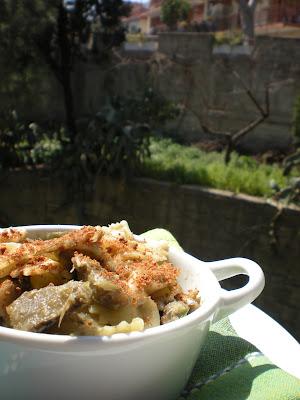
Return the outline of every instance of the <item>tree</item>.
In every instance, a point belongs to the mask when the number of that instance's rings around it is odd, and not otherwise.
[[[191,9],[190,3],[186,0],[164,0],[162,5],[161,12],[161,18],[164,23],[172,30],[176,30],[178,22],[187,20],[189,16]]]
[[[84,57],[82,46],[89,35],[92,24],[98,24],[105,49],[110,49],[114,46],[120,44],[125,38],[125,31],[121,22],[121,17],[129,15],[130,7],[121,0],[76,0],[73,10],[67,10],[63,0],[27,0],[25,4],[22,0],[3,0],[0,5],[0,51],[5,63],[14,74],[23,73],[33,66],[37,66],[42,62],[47,64],[62,87],[64,99],[66,122],[71,142],[75,139],[77,132],[74,111],[74,98],[71,80],[74,67],[76,62]]]
[[[255,21],[254,19],[255,15],[255,11],[258,1],[256,0],[238,0],[240,10],[241,22],[242,27],[245,39],[245,42],[249,44],[253,44],[255,35],[255,24],[254,26]]]
[[[298,166],[299,168],[300,164],[300,96],[298,96],[295,103],[293,115],[293,138],[294,152],[286,157],[283,164],[285,169],[285,175],[289,174],[292,169]],[[297,184],[298,193],[297,194],[299,198],[299,202],[300,200],[300,180]]]

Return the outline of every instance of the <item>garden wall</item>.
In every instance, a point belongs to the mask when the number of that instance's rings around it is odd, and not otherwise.
[[[299,40],[286,40],[269,38],[257,38],[256,48],[249,55],[232,51],[218,52],[210,35],[192,34],[183,35],[161,34],[159,48],[165,52],[169,58],[177,60],[177,64],[167,66],[158,83],[159,87],[166,96],[175,100],[184,102],[188,101],[187,111],[180,126],[189,140],[196,140],[201,134],[201,128],[198,117],[200,115],[201,122],[213,130],[236,132],[259,116],[257,109],[246,94],[241,82],[233,75],[232,71],[237,71],[240,76],[264,108],[265,104],[265,87],[270,83],[270,116],[264,123],[260,125],[241,141],[242,147],[254,152],[271,148],[285,149],[290,143],[292,112],[295,96],[299,92],[300,84],[300,44]],[[292,56],[295,61],[289,65]]]
[[[251,258],[262,266],[266,276],[266,287],[256,304],[280,322],[296,336],[300,339],[300,211],[284,207],[276,222],[274,232],[271,223],[278,210],[275,206],[257,198],[233,194],[228,192],[187,185],[182,186],[146,179],[137,179],[127,182],[99,177],[94,188],[88,189],[88,195],[83,196],[77,187],[71,188],[70,183],[64,177],[50,176],[44,170],[11,172],[1,177],[0,222],[1,226],[36,224],[105,224],[123,219],[128,221],[134,232],[139,233],[157,227],[169,229],[178,239],[184,249],[202,260],[214,260],[239,256]]]
[[[240,81],[232,72],[236,70],[262,106],[265,101],[265,86],[270,85],[270,116],[266,121],[241,140],[241,146],[249,151],[255,152],[273,149],[285,150],[291,144],[291,130],[292,112],[296,96],[300,94],[300,39],[261,37],[257,37],[256,46],[253,50],[245,47],[216,46],[211,34],[195,33],[162,33],[158,39],[158,50],[154,52],[142,52],[143,57],[138,57],[136,52],[123,50],[121,59],[116,59],[114,66],[101,63],[98,59],[90,55],[87,62],[77,65],[73,78],[76,112],[78,118],[94,115],[109,98],[116,95],[126,96],[144,93],[145,87],[153,87],[169,99],[184,105],[185,111],[181,118],[167,125],[170,132],[188,141],[196,141],[207,137],[202,130],[203,124],[214,130],[235,132],[261,115],[247,95]],[[37,85],[30,85],[30,90],[22,84],[20,93],[0,93],[0,110],[4,110],[13,105],[30,119],[43,122],[54,119],[63,121],[63,101],[61,88],[55,81],[50,70],[39,71]],[[0,61],[0,72],[5,75]]]
[[[296,96],[300,94],[300,39],[285,39],[259,36],[254,50],[244,47],[216,46],[211,35],[198,33],[164,33],[159,35],[158,51],[144,60],[139,60],[124,53],[124,61],[111,70],[103,71],[95,62],[79,66],[77,83],[80,87],[77,105],[78,112],[88,114],[97,112],[108,96],[119,95],[125,96],[143,93],[145,86],[152,87],[170,100],[181,103],[185,110],[182,116],[167,127],[172,134],[188,141],[195,141],[205,138],[215,138],[203,132],[202,125],[217,131],[236,132],[261,115],[247,94],[240,80],[232,72],[237,71],[243,81],[249,88],[262,107],[265,108],[265,100],[266,86],[269,86],[270,117],[240,141],[241,147],[251,152],[264,151],[271,149],[286,150],[291,143],[292,113]]]

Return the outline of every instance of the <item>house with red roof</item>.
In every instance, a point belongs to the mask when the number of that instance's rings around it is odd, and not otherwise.
[[[300,36],[300,0],[261,0],[256,7],[255,17],[256,33],[289,36]],[[240,28],[240,18],[238,1],[234,0],[189,0],[192,7],[189,24],[200,24],[205,21],[213,21],[215,30],[220,31]],[[130,32],[140,32],[148,34],[166,30],[166,27],[161,20],[161,7],[163,0],[151,0],[148,7],[142,3],[134,3],[130,17],[125,20]]]

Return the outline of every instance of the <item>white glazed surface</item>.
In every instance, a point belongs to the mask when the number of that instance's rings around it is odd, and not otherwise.
[[[181,271],[179,280],[184,290],[198,288],[203,302],[200,308],[182,319],[162,326],[149,329],[144,332],[135,332],[128,334],[117,334],[110,337],[75,337],[24,332],[0,327],[0,387],[2,400],[68,399],[139,400],[176,400],[189,377],[212,321],[222,318],[255,299],[263,289],[264,283],[263,273],[257,264],[245,259],[233,259],[210,263],[203,262],[179,250],[170,248],[169,258]],[[249,282],[245,287],[227,293],[221,289],[218,280],[241,273],[249,274]],[[45,233],[79,228],[77,226],[55,225],[42,225],[25,227],[32,237],[42,237]]]

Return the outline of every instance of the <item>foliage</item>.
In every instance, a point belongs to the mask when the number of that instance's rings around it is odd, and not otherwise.
[[[76,136],[76,129],[74,113],[73,94],[71,83],[71,73],[77,60],[84,58],[84,45],[90,36],[92,25],[98,27],[103,45],[103,52],[120,43],[125,39],[125,30],[121,22],[121,16],[129,14],[130,6],[121,0],[77,0],[72,11],[67,11],[63,0],[13,0],[3,0],[0,4],[0,54],[6,68],[6,79],[19,77],[21,83],[24,74],[34,80],[34,73],[29,74],[33,67],[37,67],[42,62],[50,68],[63,88],[66,117],[66,124],[72,137]]]
[[[283,163],[285,175],[289,175],[292,170],[297,176],[297,177],[291,180],[287,186],[282,189],[276,187],[275,190],[274,198],[288,203],[292,202],[297,204],[300,206],[300,147],[300,96],[298,96],[296,100],[294,109],[293,118],[293,130],[295,151],[291,154],[286,157]]]
[[[164,23],[173,31],[176,27],[178,22],[187,20],[191,11],[191,7],[190,3],[186,0],[164,0],[162,4],[161,11],[161,18]]]
[[[287,175],[294,169],[300,166],[300,148],[298,148],[294,153],[286,157],[283,163],[285,174],[286,175]]]
[[[300,178],[298,177],[294,177],[289,180],[289,182],[286,187],[282,189],[278,187],[276,186],[278,185],[273,185],[274,191],[273,199],[277,201],[280,201],[286,204],[290,204],[292,203],[298,205],[296,206],[300,206]]]
[[[89,22],[92,22],[93,30],[101,33],[101,37],[104,51],[109,51],[112,47],[120,45],[126,38],[125,36],[126,30],[122,22],[122,17],[129,16],[131,9],[130,3],[122,0],[81,0],[77,1],[77,12],[78,12],[84,15],[89,14]],[[83,12],[80,9],[80,3],[82,4]]]
[[[78,122],[79,130],[75,141],[72,145],[67,139],[64,129],[43,129],[35,123],[24,122],[20,119],[15,111],[4,115],[0,119],[0,168],[7,168],[28,165],[34,165],[40,163],[49,164],[54,160],[60,160],[56,164],[60,169],[81,168],[86,176],[91,178],[100,173],[117,174],[125,175],[132,172],[140,166],[142,162],[149,153],[149,141],[150,133],[160,134],[160,126],[168,120],[178,116],[179,108],[148,87],[140,98],[129,98],[114,97],[91,119],[86,119]]]
[[[260,164],[251,157],[239,156],[234,152],[231,160],[228,165],[224,165],[224,156],[220,153],[206,153],[194,147],[183,146],[175,143],[170,140],[152,140],[150,148],[151,157],[146,160],[143,172],[146,175],[153,178],[174,181],[181,184],[198,184],[204,186],[227,190],[230,190],[236,193],[246,193],[251,195],[264,196],[269,196],[273,193],[270,184],[271,180],[277,183],[278,187],[283,187],[287,185],[288,180],[283,174],[283,170],[279,167],[275,165],[270,165]]]
[[[126,36],[126,41],[129,43],[143,43],[148,40],[144,33],[128,33]]]
[[[168,100],[162,95],[158,92],[154,90],[150,87],[147,87],[141,97],[128,97],[123,99],[126,103],[126,118],[130,120],[135,120],[140,122],[140,123],[144,122],[148,123],[151,128],[152,132],[154,131],[160,130],[164,123],[175,118],[179,115],[181,110],[179,105],[173,102]]]
[[[294,145],[296,149],[296,151],[290,155],[285,158],[284,163],[285,173],[288,174],[293,168],[298,167],[300,166],[300,96],[298,96],[295,103],[293,115],[293,125]]]
[[[25,123],[20,120],[16,112],[12,111],[11,113],[7,114],[1,119],[0,130],[0,168],[3,169],[11,167],[17,167],[35,165],[40,163],[47,164],[54,160],[62,153],[64,145],[67,141],[63,128],[56,130],[46,130],[34,123]]]
[[[115,97],[111,98],[105,107],[100,111],[86,124],[83,121],[78,138],[78,144],[80,144],[80,153],[79,158],[87,173],[88,174],[108,173],[112,175],[116,174],[123,175],[131,173],[141,166],[142,163],[149,154],[149,143],[150,133],[159,132],[159,128],[164,122],[177,116],[179,111],[175,105],[149,88],[145,92],[142,98],[128,98]]]
[[[35,10],[35,1],[29,0],[26,4],[26,8],[22,2],[17,0],[4,0],[0,2],[0,46],[1,68],[1,75],[6,78],[0,80],[0,92],[10,94],[12,99],[19,98],[22,93],[29,90],[35,79],[34,68],[38,66],[41,61],[40,55],[38,50],[34,43],[34,38],[38,37],[39,32],[47,27],[49,22],[52,18],[51,8],[47,9],[47,1],[44,2],[40,1],[38,10]],[[14,107],[14,104],[8,105]]]
[[[122,113],[119,113],[121,104],[116,104],[107,105],[102,111],[97,113],[93,119],[89,122],[87,128],[80,130],[78,137],[78,143],[80,142],[80,150],[79,158],[83,168],[88,176],[94,176],[100,173],[115,175],[124,175],[130,171],[131,172],[136,168],[146,155],[148,147],[149,127],[147,124],[124,120]]]
[[[3,0],[0,4],[0,24],[1,34],[0,47],[14,71],[21,71],[30,64],[40,62],[41,58],[49,64],[57,75],[62,79],[64,56],[71,62],[71,69],[77,57],[82,56],[82,44],[86,43],[92,28],[101,33],[105,46],[109,48],[122,42],[125,38],[125,30],[121,21],[121,16],[128,16],[131,8],[129,4],[119,0],[76,0],[73,11],[68,11],[64,6],[64,0],[29,0],[25,2],[21,0]]]
[[[222,45],[227,44],[231,46],[241,45],[243,42],[243,36],[241,32],[239,31],[221,31],[219,32],[215,32],[214,35],[214,41],[216,45]]]
[[[14,111],[7,116],[6,120],[0,118],[0,169],[12,167],[33,166],[37,164],[47,164],[66,171],[73,170],[76,176],[81,173],[86,181],[100,173],[123,176],[129,172],[159,179],[172,181],[182,184],[195,184],[259,196],[268,197],[272,195],[275,200],[300,204],[300,180],[292,176],[284,176],[282,168],[276,165],[261,164],[250,157],[234,155],[228,165],[224,165],[224,155],[214,152],[207,153],[192,146],[182,146],[169,139],[152,138],[157,128],[154,117],[159,108],[161,112],[160,119],[164,122],[178,114],[177,107],[166,102],[157,95],[159,101],[152,103],[157,105],[147,108],[148,98],[146,94],[142,99],[113,97],[108,104],[91,119],[81,121],[75,148],[71,146],[63,129],[55,129],[51,127],[44,129],[34,123],[23,123]]]

